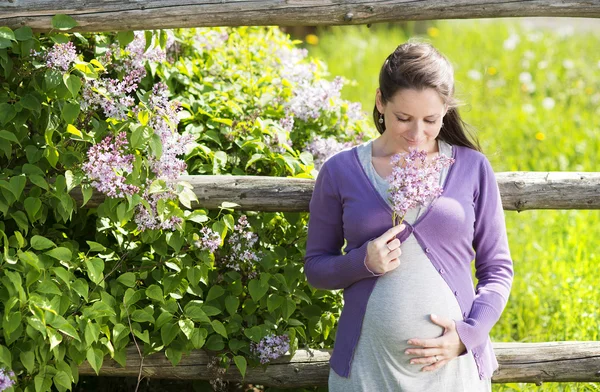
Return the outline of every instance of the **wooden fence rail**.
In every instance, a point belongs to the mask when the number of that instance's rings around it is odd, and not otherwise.
[[[302,25],[343,25],[416,20],[545,16],[600,17],[600,3],[596,1],[528,0],[481,0],[477,1],[453,0],[406,1],[402,0],[378,1],[370,0],[315,1],[263,0],[250,1],[230,0],[191,0],[184,2],[176,0],[147,0],[97,1],[93,2],[80,0],[8,0],[0,2],[0,26],[4,25],[14,29],[26,25],[37,31],[50,31],[52,15],[60,13],[73,16],[79,25],[73,31],[95,31],[143,30],[181,27],[263,25],[295,26]]]
[[[238,210],[295,212],[307,212],[315,181],[308,179],[261,176],[196,175],[181,177],[181,180],[189,182],[193,187],[200,204],[194,202],[193,207],[198,208],[217,209],[224,200],[239,204]],[[495,174],[499,185],[504,209],[520,211],[535,209],[600,209],[600,172],[500,172]],[[98,206],[104,196],[96,191],[85,206],[92,207]],[[80,190],[74,189],[71,193],[81,206],[82,198]]]
[[[600,342],[584,342],[569,341],[565,342],[521,343],[493,343],[494,350],[500,366],[492,376],[492,382],[498,383],[519,382],[537,383],[548,382],[600,382]],[[244,382],[275,387],[302,387],[327,385],[329,366],[330,350],[298,350],[292,358],[285,356],[271,362],[265,371],[260,368],[248,368]],[[143,375],[150,378],[163,379],[208,380],[211,376],[206,367],[210,356],[202,350],[196,350],[183,357],[177,366],[174,368],[162,352],[144,358]],[[112,360],[105,361],[100,371],[101,376],[126,376],[137,377],[139,372],[140,359],[134,346],[128,347],[126,367],[122,367]],[[223,377],[225,380],[241,382],[243,378],[233,364]],[[94,369],[85,361],[79,368],[80,375],[95,375]]]

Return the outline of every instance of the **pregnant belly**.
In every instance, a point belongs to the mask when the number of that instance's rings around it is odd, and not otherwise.
[[[452,319],[462,319],[462,312],[453,293],[425,255],[419,252],[420,248],[410,247],[410,240],[416,241],[412,236],[402,245],[408,249],[416,249],[412,254],[403,250],[400,267],[379,278],[369,299],[361,333],[361,339],[370,341],[370,344],[384,347],[388,350],[395,351],[397,355],[402,355],[405,348],[410,346],[405,342],[411,338],[436,338],[443,334],[443,328],[433,323],[430,318],[431,313]]]

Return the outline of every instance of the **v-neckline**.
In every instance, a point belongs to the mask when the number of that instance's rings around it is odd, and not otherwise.
[[[358,165],[363,175],[363,179],[369,184],[370,189],[374,192],[377,199],[381,203],[391,216],[393,215],[393,210],[387,202],[374,186],[361,163],[358,155],[357,146],[354,146],[352,149],[356,164]],[[431,210],[435,205],[438,198],[443,195],[446,188],[444,185],[443,189],[442,194],[434,199],[428,206],[425,212],[419,217],[411,224],[407,222],[403,222],[410,226],[414,227],[428,215]],[[445,185],[449,184],[452,174],[454,171],[453,169],[456,164],[457,146],[453,146],[452,151],[452,157],[455,161],[450,167],[446,176],[444,183]]]

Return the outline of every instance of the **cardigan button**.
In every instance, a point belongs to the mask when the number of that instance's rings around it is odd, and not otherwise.
[[[474,356],[475,358],[479,358],[479,354],[477,353],[475,353]]]
[[[430,248],[427,247],[425,250],[426,253],[430,253]]]
[[[442,274],[446,273],[444,272],[446,271],[442,268],[438,271]]]
[[[458,291],[454,291],[454,295],[457,296],[458,296]]]
[[[480,372],[479,374],[480,378],[483,378],[484,377],[483,372]]]

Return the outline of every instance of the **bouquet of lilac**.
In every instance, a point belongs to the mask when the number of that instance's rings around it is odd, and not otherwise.
[[[441,154],[430,161],[426,160],[427,156],[427,152],[423,150],[418,150],[413,148],[407,153],[400,153],[394,154],[391,158],[391,162],[393,167],[391,176],[386,177],[390,185],[390,193],[391,195],[389,199],[393,206],[392,225],[401,224],[407,211],[412,208],[425,205],[440,195],[443,190],[439,183],[440,173],[443,168],[451,165],[455,160]],[[399,219],[398,223],[395,222]]]

